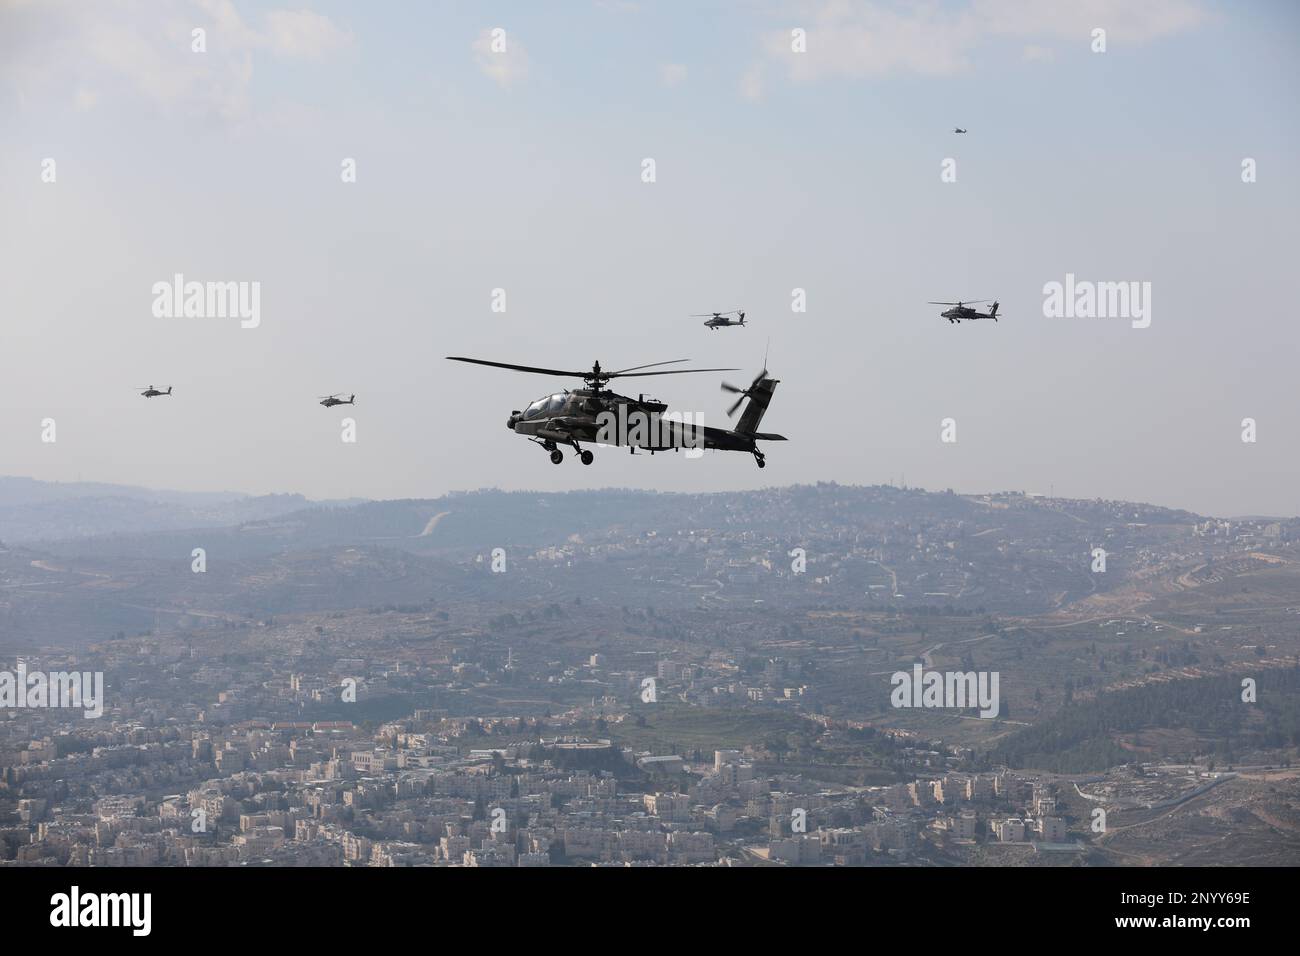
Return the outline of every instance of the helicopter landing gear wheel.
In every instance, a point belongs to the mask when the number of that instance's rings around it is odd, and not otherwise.
[[[559,449],[553,450],[550,455],[550,459],[553,464],[558,465],[563,461],[564,455]]]
[[[760,469],[765,467],[765,456],[761,453],[755,451],[754,455],[757,465]]]
[[[581,462],[585,465],[591,465],[594,459],[594,454],[589,450],[583,450],[580,455]]]

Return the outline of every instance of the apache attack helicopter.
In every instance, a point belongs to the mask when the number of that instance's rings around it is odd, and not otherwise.
[[[709,320],[702,324],[712,330],[723,327],[740,326],[745,326],[745,310],[733,310],[729,312],[716,312],[705,314],[694,314],[690,317],[705,317]],[[726,317],[736,315],[738,318],[734,320]]]
[[[756,431],[778,383],[763,370],[746,390],[727,385],[723,387],[742,394],[735,407],[747,396],[750,400],[734,431],[663,418],[667,405],[641,395],[634,399],[611,392],[606,386],[615,378],[722,371],[735,369],[699,369],[656,371],[639,370],[686,361],[682,359],[605,372],[597,361],[589,372],[556,370],[461,357],[446,357],[451,360],[533,373],[583,379],[585,387],[541,397],[522,410],[512,410],[506,427],[542,446],[554,465],[564,461],[560,445],[572,446],[585,466],[591,464],[595,456],[578,442],[628,446],[631,454],[639,448],[652,452],[679,448],[741,451],[753,454],[759,468],[765,467],[765,455],[756,447],[759,440],[786,440],[784,436]]]
[[[992,319],[997,322],[999,302],[993,301],[992,306],[988,313],[982,313],[970,307],[990,300],[978,300],[970,303],[956,302],[929,302],[928,304],[950,305],[955,307],[942,312],[941,316],[948,319],[951,324],[966,320]]]
[[[172,393],[172,387],[169,385],[165,392],[156,389],[151,385],[141,390],[142,397],[151,398],[161,396],[170,396]]]
[[[350,395],[349,399],[344,400],[339,397],[342,393],[336,393],[332,395],[321,397],[319,404],[328,408],[339,405],[348,404],[355,405],[355,394]]]

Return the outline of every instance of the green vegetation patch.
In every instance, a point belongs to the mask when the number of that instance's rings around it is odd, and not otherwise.
[[[783,738],[789,734],[812,736],[820,730],[811,722],[794,714],[743,711],[728,709],[702,708],[669,703],[640,706],[622,723],[609,725],[609,735],[615,742],[638,751],[649,751],[659,754],[670,753],[689,754],[697,750],[706,755],[717,749],[741,749],[750,745],[763,746],[768,739]]]

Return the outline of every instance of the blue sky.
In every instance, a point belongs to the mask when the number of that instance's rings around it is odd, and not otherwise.
[[[1297,5],[1289,3],[974,0],[960,3],[467,4],[29,3],[0,2],[0,247],[14,279],[4,288],[6,412],[0,425],[7,474],[330,496],[422,496],[483,485],[551,489],[615,485],[707,490],[822,480],[907,483],[972,492],[1008,488],[1144,500],[1220,514],[1297,513],[1300,418],[1293,382],[1300,337],[1293,317],[1297,192]],[[561,382],[448,364],[448,353],[551,366],[624,366],[684,357],[756,372],[768,341],[780,388],[765,426],[789,435],[760,474],[747,456],[598,456],[596,467],[558,467],[502,426],[507,414]],[[220,319],[155,319],[149,287],[178,271],[193,279],[261,281],[264,322],[254,331]],[[1152,282],[1153,323],[1043,317],[1042,286],[1070,272],[1088,280]],[[655,379],[658,398],[723,425],[725,403],[713,375]],[[999,297],[1005,321],[950,327],[925,300]],[[358,392],[358,444],[340,443],[338,415],[314,406],[316,394]],[[707,334],[686,313],[747,307],[750,327]],[[175,402],[145,406],[129,385],[174,384]],[[491,28],[506,29],[508,61],[482,48]],[[938,442],[943,417],[958,420],[958,443]],[[208,29],[207,53],[190,52],[191,27]],[[58,420],[58,443],[39,442],[42,418]],[[1239,441],[1244,416],[1259,421],[1257,444]],[[793,27],[807,30],[807,53],[788,52]],[[1091,52],[1091,27],[1107,29],[1107,52]],[[791,313],[792,288],[807,289],[808,312]],[[356,158],[357,183],[339,181],[343,157]],[[1258,182],[1241,183],[1242,158],[1258,161]],[[495,287],[509,294],[505,315],[488,310]],[[657,182],[640,182],[642,158],[656,159]],[[944,158],[957,160],[957,183],[939,181]],[[46,157],[58,160],[57,184],[39,178]]]

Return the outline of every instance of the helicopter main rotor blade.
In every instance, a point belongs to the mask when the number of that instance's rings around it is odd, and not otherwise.
[[[682,359],[649,364],[618,370],[609,374],[622,374],[642,369],[689,361],[689,359]]]
[[[590,371],[568,371],[496,362],[463,357],[449,356],[445,359],[481,365],[541,374],[569,377],[583,378],[590,377]]]
[[[734,368],[713,368],[709,369],[674,370],[655,372],[635,372],[630,374],[612,373],[607,378],[624,377],[639,377],[672,374],[681,374],[707,372],[730,371],[739,370]]]
[[[570,371],[528,366],[462,357],[448,356],[447,359],[492,367],[496,367],[533,373],[592,380],[597,378],[604,381],[622,377],[638,377],[669,374],[683,374],[693,372],[712,372],[737,370],[732,368],[716,369],[671,370],[654,372],[624,371],[602,372],[598,375],[593,375],[593,371]],[[686,359],[654,364],[675,364]],[[641,366],[633,368],[644,368],[653,366]]]

